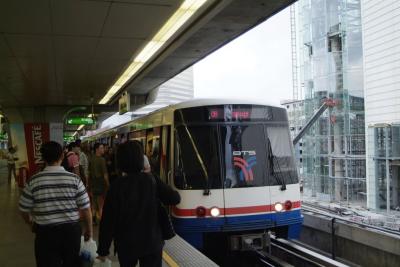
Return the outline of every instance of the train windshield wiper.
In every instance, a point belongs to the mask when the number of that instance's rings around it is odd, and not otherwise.
[[[183,125],[184,128],[189,138],[191,144],[195,152],[195,154],[200,164],[202,172],[203,172],[205,180],[205,185],[203,193],[203,195],[210,195],[210,183],[206,166],[203,160],[195,143],[191,133],[188,128],[187,124],[183,121],[185,121],[183,117],[182,111],[180,111],[180,115],[182,119]]]
[[[277,165],[278,173],[275,172],[275,160],[274,162],[275,157],[272,150],[271,143],[269,138],[267,138],[268,146],[268,157],[270,168],[270,173],[276,180],[279,185],[281,185],[280,191],[281,190],[282,191],[286,190],[286,186],[284,177],[282,177],[281,169],[280,168],[279,163],[277,160]]]

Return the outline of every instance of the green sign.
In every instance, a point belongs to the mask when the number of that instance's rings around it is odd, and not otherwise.
[[[4,141],[8,140],[8,136],[7,133],[3,134],[4,133],[0,133],[0,140]]]
[[[92,118],[84,117],[75,117],[67,119],[67,124],[70,125],[92,125],[94,124],[94,120]]]
[[[71,142],[75,140],[76,139],[72,136],[64,136],[64,141],[67,142]]]

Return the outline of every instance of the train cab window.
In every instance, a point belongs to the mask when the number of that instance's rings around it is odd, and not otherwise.
[[[179,189],[195,189],[199,190],[216,189],[222,188],[219,165],[217,126],[180,126],[176,128],[175,157],[175,171],[174,180],[175,186]]]
[[[264,186],[266,185],[266,170],[264,162],[266,162],[265,141],[265,135],[263,125],[227,125],[221,127],[222,158],[225,172],[224,188],[230,188]]]
[[[268,158],[270,173],[270,185],[278,185],[283,183],[288,184],[298,183],[298,177],[292,150],[290,134],[286,126],[269,125],[265,128],[267,128],[267,144]]]

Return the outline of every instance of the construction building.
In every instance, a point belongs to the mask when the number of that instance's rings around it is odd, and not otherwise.
[[[362,42],[360,0],[318,0],[299,0],[298,5],[298,35],[297,42],[299,54],[297,58],[300,69],[299,81],[301,85],[293,88],[302,88],[304,95],[304,112],[306,120],[310,118],[326,99],[332,99],[336,105],[324,112],[303,138],[302,145],[302,155],[304,187],[304,195],[326,201],[366,206],[367,184],[366,185],[365,132]]]

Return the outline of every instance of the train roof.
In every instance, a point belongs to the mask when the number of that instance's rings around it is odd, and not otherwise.
[[[275,107],[282,108],[282,107],[274,104],[268,103],[264,101],[260,101],[259,99],[249,99],[245,100],[234,98],[196,98],[198,99],[194,99],[167,106],[163,108],[154,111],[150,113],[143,116],[143,117],[154,113],[161,112],[168,110],[172,110],[173,111],[179,109],[194,107],[206,106],[219,105],[236,104],[253,105],[259,105]]]
[[[165,107],[154,111],[133,120],[103,131],[87,137],[88,138],[96,136],[103,135],[109,132],[115,131],[118,127],[119,128],[123,127],[132,123],[132,121],[138,120],[144,118],[153,114],[167,112],[173,112],[174,110],[193,107],[207,106],[218,105],[237,104],[250,105],[256,105],[269,106],[273,107],[282,108],[282,107],[274,104],[268,103],[264,101],[260,101],[259,99],[246,99],[246,100],[235,98],[198,98],[171,105]]]

